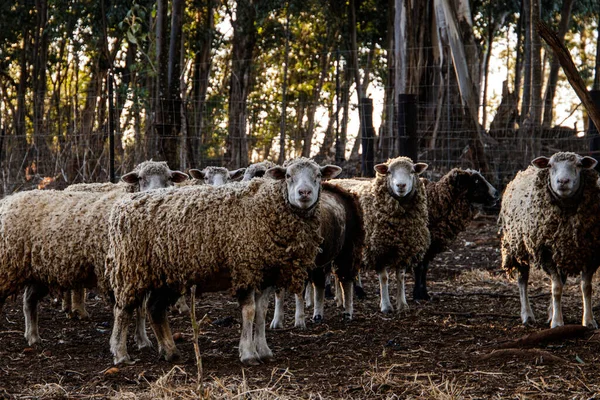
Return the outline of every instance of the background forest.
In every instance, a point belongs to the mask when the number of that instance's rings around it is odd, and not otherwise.
[[[589,124],[551,52],[543,46],[532,22],[539,16],[565,41],[588,88],[599,90],[599,0],[135,0],[114,1],[19,0],[0,2],[0,157],[3,194],[36,187],[62,187],[75,182],[110,180],[112,156],[117,177],[145,159],[166,160],[173,169],[219,165],[235,168],[268,158],[274,161],[302,155],[343,165],[347,175],[371,173],[370,162],[361,162],[361,155],[371,155],[375,162],[403,153],[431,164],[433,174],[458,165],[481,169],[499,186],[536,156],[560,150],[587,152],[589,147]],[[577,123],[562,127],[570,115]],[[503,89],[494,96],[492,85]]]

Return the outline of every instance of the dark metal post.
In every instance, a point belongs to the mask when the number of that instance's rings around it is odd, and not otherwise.
[[[591,156],[600,162],[600,139],[600,135],[598,127],[597,128],[590,117],[588,120],[588,129],[587,134],[589,138],[590,142],[589,143]],[[600,107],[600,90],[590,90],[589,92],[595,105]],[[596,167],[597,170],[600,171],[600,163]]]
[[[416,95],[410,94],[398,94],[398,127],[399,155],[411,158],[415,163],[418,158],[418,142],[416,124],[417,118]]]
[[[361,144],[362,148],[361,163],[361,174],[365,177],[374,177],[374,132],[375,130],[373,126],[373,100],[369,98],[360,98],[360,106],[363,111],[364,121],[360,121],[362,141]]]
[[[114,136],[115,132],[114,109],[113,81],[113,76],[112,71],[108,74],[108,90],[109,112],[109,176],[110,182],[115,183],[115,149]]]

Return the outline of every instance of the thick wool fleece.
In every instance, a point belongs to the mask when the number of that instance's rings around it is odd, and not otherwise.
[[[377,174],[376,179],[367,181],[347,179],[333,180],[329,182],[345,188],[358,195],[363,212],[366,235],[363,263],[365,267],[380,271],[387,267],[408,267],[422,260],[424,255],[430,244],[430,237],[428,229],[428,216],[426,192],[423,183],[416,179],[411,197],[400,202],[390,195],[387,185],[386,175]],[[404,158],[392,160],[401,163]],[[411,162],[408,158],[404,162]]]
[[[148,290],[165,287],[181,292],[183,288],[196,284],[199,291],[223,290],[229,288],[233,291],[274,285],[299,292],[307,276],[306,267],[313,265],[321,240],[319,233],[319,206],[301,215],[287,203],[287,187],[285,181],[263,180],[257,179],[249,182],[233,183],[221,187],[195,186],[173,190],[166,189],[132,195],[130,199],[115,206],[110,219],[110,236],[111,250],[106,264],[118,307],[129,307],[139,304]]]
[[[109,192],[114,190],[119,191],[125,193],[132,193],[136,191],[136,185],[131,185],[124,182],[113,183],[107,182],[109,183],[83,183],[75,184],[71,185],[64,189],[65,192],[77,192],[81,191],[101,193],[104,192]]]
[[[35,190],[15,194],[4,199],[0,206],[0,299],[17,292],[27,284],[36,282],[58,289],[70,289],[95,286],[98,272],[95,268],[103,270],[107,248],[108,216],[115,201],[126,195],[119,191],[111,191],[103,193],[93,192],[75,192]]]
[[[273,162],[266,160],[261,162],[252,164],[247,167],[242,180],[246,181],[254,178],[259,171],[263,173],[268,169],[277,166]]]
[[[469,172],[457,168],[452,170],[441,178],[438,182],[432,182],[425,179],[420,179],[424,182],[427,194],[428,208],[428,215],[429,221],[428,226],[431,238],[431,244],[425,256],[425,262],[429,262],[438,254],[445,250],[450,243],[456,238],[459,233],[463,232],[472,220],[475,213],[475,206],[468,200],[466,191],[462,191],[457,187],[456,182],[460,175],[470,175]]]
[[[531,166],[527,170],[519,172],[507,187],[503,196],[500,218],[502,237],[501,241],[502,257],[502,267],[508,271],[518,268],[518,263],[526,265],[541,267],[549,273],[557,269],[569,275],[575,275],[584,270],[596,270],[600,261],[600,253],[598,249],[600,242],[600,189],[597,184],[598,178],[596,171],[585,169],[581,171],[581,191],[577,199],[566,204],[556,200],[549,189],[549,169],[541,170]],[[572,156],[567,153],[565,157]]]

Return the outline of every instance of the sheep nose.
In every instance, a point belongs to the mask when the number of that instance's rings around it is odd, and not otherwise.
[[[570,179],[568,178],[560,178],[557,180],[559,184],[564,185],[566,185],[570,183]]]
[[[310,189],[300,189],[299,191],[299,195],[303,198],[307,198],[311,196],[312,192],[312,190]]]
[[[404,190],[406,188],[406,184],[404,183],[400,183],[396,184],[397,188],[401,190]]]

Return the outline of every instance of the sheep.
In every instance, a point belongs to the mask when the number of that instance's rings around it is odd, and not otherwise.
[[[0,205],[0,307],[9,295],[16,294],[24,286],[25,337],[29,345],[40,343],[37,304],[48,292],[50,288],[65,291],[74,289],[98,287],[103,291],[109,291],[104,273],[104,265],[108,243],[108,218],[113,204],[128,195],[121,190],[124,186],[114,185],[118,190],[96,192],[86,191],[56,191],[36,190],[18,193],[3,199]],[[165,163],[148,161],[141,164],[133,171],[122,178],[127,183],[139,185],[140,190],[147,190],[187,178],[186,174],[170,170]],[[136,331],[136,341],[139,347],[146,347],[150,343],[145,332]]]
[[[134,307],[138,306],[147,294],[151,324],[158,340],[159,354],[169,361],[179,357],[166,316],[166,307],[176,299],[183,289],[195,285],[199,293],[229,290],[236,295],[241,308],[243,321],[239,349],[240,361],[245,364],[256,364],[273,356],[265,337],[265,317],[270,287],[277,286],[299,291],[307,275],[306,268],[313,264],[322,239],[318,234],[319,224],[321,181],[341,173],[341,168],[331,165],[320,167],[312,160],[301,158],[289,163],[287,167],[273,167],[266,174],[274,179],[255,180],[214,187],[206,185],[136,194],[114,206],[110,219],[110,251],[106,261],[106,268],[115,297],[114,324],[109,345],[116,364],[130,362],[127,350],[127,325]],[[177,222],[170,224],[167,219]]]
[[[227,183],[230,181],[235,181],[243,177],[246,168],[242,168],[231,171],[223,167],[219,167],[209,166],[202,170],[194,169],[190,169],[189,173],[192,177],[198,181],[202,181],[206,184],[215,186],[219,186]]]
[[[252,164],[247,167],[245,171],[243,176],[242,181],[248,181],[255,177],[262,178],[267,170],[276,166],[273,162],[266,160],[261,162]]]
[[[594,171],[597,161],[591,157],[585,157],[569,152],[559,152],[550,157],[537,157],[525,171],[520,171],[507,186],[502,199],[500,218],[502,268],[509,272],[517,271],[521,308],[521,317],[524,324],[535,323],[535,318],[530,305],[527,290],[530,267],[542,268],[550,277],[552,284],[552,302],[548,312],[551,329],[563,325],[561,300],[563,287],[569,275],[581,274],[581,289],[583,297],[583,312],[582,325],[592,328],[597,328],[592,309],[591,300],[592,290],[591,281],[600,261],[598,246],[600,242],[600,188],[597,184],[598,174]]]
[[[399,157],[375,166],[377,174],[374,180],[341,179],[332,181],[332,183],[348,189],[359,196],[361,206],[363,211],[366,236],[365,248],[363,254],[363,265],[375,269],[379,276],[381,301],[380,306],[382,313],[393,313],[393,307],[389,298],[387,269],[395,271],[398,280],[397,303],[398,311],[409,308],[406,301],[404,280],[406,269],[421,261],[430,245],[430,237],[428,227],[428,216],[426,192],[423,184],[418,177],[428,166],[423,163],[413,163],[411,159],[406,157]]]
[[[432,182],[424,178],[420,178],[425,184],[427,193],[428,213],[428,227],[431,239],[431,243],[425,254],[423,261],[414,266],[414,281],[413,300],[429,300],[426,284],[426,276],[429,263],[435,256],[445,250],[460,232],[464,231],[473,218],[477,207],[481,205],[492,206],[498,201],[498,192],[478,171],[455,168],[442,177],[438,182]]]
[[[322,184],[320,226],[320,235],[324,238],[321,248],[321,252],[316,256],[315,263],[316,267],[309,271],[309,280],[314,287],[314,302],[313,321],[323,321],[323,305],[326,278],[332,271],[341,283],[343,303],[345,319],[352,319],[353,313],[353,282],[359,271],[365,235],[362,212],[357,196],[344,189],[326,182]],[[284,290],[277,290],[276,296],[274,317],[270,325],[271,329],[283,328],[283,311]],[[295,327],[305,328],[303,298],[296,293]]]

